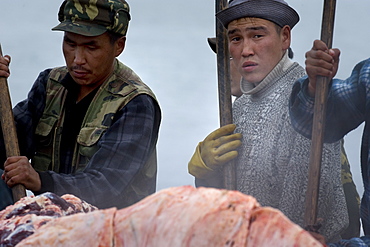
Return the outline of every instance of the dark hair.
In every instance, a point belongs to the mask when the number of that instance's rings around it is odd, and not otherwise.
[[[116,33],[111,31],[107,31],[108,37],[109,35],[110,43],[113,44],[118,40],[123,37],[124,37],[124,35]]]
[[[275,27],[276,30],[279,35],[280,33],[282,29],[283,28],[278,25],[279,24],[274,23]]]
[[[288,56],[291,60],[294,56],[294,54],[290,46],[287,51],[288,52]],[[279,34],[282,29],[282,27],[281,27],[275,23],[274,22],[276,29],[276,30],[278,33]]]

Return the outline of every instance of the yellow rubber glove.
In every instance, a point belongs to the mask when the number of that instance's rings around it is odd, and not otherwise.
[[[237,157],[238,154],[237,149],[241,144],[241,140],[242,136],[240,133],[233,133],[236,127],[235,124],[230,124],[222,127],[210,133],[203,141],[199,143],[193,156],[188,164],[188,169],[189,173],[198,178],[206,178],[211,177],[214,172],[222,168],[224,164]]]

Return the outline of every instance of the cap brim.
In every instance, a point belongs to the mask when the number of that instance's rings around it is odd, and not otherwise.
[[[98,36],[102,34],[108,30],[103,26],[101,26],[94,24],[77,22],[65,21],[51,29],[54,31],[63,31],[70,32],[86,36]]]
[[[217,53],[216,44],[216,38],[214,37],[210,38],[207,38],[208,43],[211,49],[216,53]]]

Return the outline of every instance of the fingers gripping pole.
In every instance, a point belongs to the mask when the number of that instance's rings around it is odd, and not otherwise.
[[[319,189],[323,141],[325,124],[326,118],[325,119],[327,104],[327,99],[329,80],[327,77],[318,77],[316,87],[314,108],[314,112],[311,147],[309,164],[308,185],[306,193],[305,218],[305,224],[308,226],[314,226],[317,222],[317,209]],[[321,34],[321,40],[326,43],[329,49],[330,49],[332,45],[334,25],[335,14],[336,0],[324,0],[323,16]]]
[[[5,143],[6,153],[7,157],[14,156],[19,156],[20,154],[17,135],[14,120],[12,109],[11,102],[7,80],[5,77],[0,77],[0,118],[3,135],[4,143]],[[12,187],[13,198],[15,202],[26,195],[25,187],[21,183]],[[1,43],[0,45],[0,56],[2,56]]]

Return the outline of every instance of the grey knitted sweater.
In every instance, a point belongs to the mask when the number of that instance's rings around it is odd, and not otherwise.
[[[254,196],[262,206],[269,206],[277,208],[294,222],[304,227],[305,194],[307,185],[308,168],[310,149],[310,140],[300,135],[291,127],[288,109],[288,101],[292,86],[295,80],[304,75],[304,69],[296,63],[292,62],[285,56],[274,69],[262,82],[257,85],[242,81],[241,87],[244,94],[233,103],[233,114],[234,122],[237,126],[236,132],[240,132],[243,136],[242,145],[239,150],[239,155],[236,162],[237,180],[237,189],[246,194]],[[323,150],[322,166],[320,184],[318,218],[323,218],[323,225],[320,229],[320,233],[324,235],[329,242],[335,241],[340,238],[340,233],[348,223],[348,217],[344,193],[341,181],[340,142],[330,144],[325,144]]]

